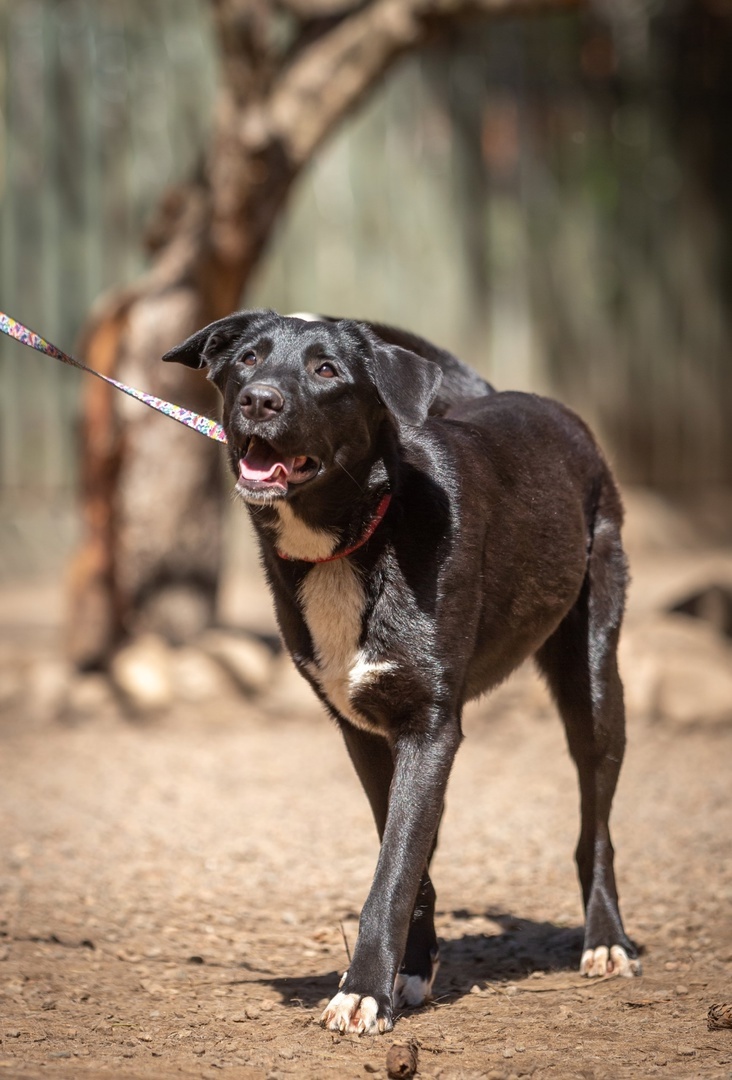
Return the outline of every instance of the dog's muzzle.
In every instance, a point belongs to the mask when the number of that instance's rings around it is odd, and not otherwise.
[[[258,422],[263,422],[271,420],[281,412],[285,404],[285,399],[279,390],[273,386],[261,383],[253,383],[243,389],[240,394],[239,399],[241,411],[247,420]]]
[[[286,494],[290,484],[301,484],[315,476],[320,469],[320,461],[307,455],[294,455],[281,452],[258,435],[253,435],[246,442],[242,449],[239,461],[239,477],[237,486],[242,493],[259,494],[268,492],[275,495]]]

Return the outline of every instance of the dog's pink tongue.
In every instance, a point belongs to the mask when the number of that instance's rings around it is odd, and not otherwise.
[[[241,477],[248,480],[277,482],[285,484],[294,466],[295,457],[281,455],[263,440],[253,437],[250,442],[246,455],[240,459],[239,465]]]

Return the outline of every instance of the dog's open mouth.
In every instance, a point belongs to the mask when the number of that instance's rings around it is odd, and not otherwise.
[[[289,484],[301,484],[315,476],[319,470],[321,464],[317,459],[304,455],[295,456],[282,453],[258,436],[253,436],[242,446],[242,454],[239,461],[239,487],[250,492],[269,492],[275,494],[286,494]]]

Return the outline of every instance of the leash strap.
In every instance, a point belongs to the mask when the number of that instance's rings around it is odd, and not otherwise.
[[[21,323],[0,311],[0,331],[10,337],[36,350],[67,364],[92,374],[151,408],[220,443],[226,443],[227,439],[223,427],[215,421],[206,417],[142,391],[100,373],[63,351]]]
[[[137,389],[100,373],[57,347],[26,326],[0,310],[0,332],[39,352],[93,375],[153,409],[220,443],[228,443],[224,428],[216,421]],[[387,493],[380,501],[374,514],[359,540],[342,551],[323,558],[309,560],[295,559],[278,550],[279,557],[287,560],[323,563],[337,560],[348,556],[360,548],[370,539],[387,512],[392,496]]]

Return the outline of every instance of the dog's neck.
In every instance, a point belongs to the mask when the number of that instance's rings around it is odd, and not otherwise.
[[[360,536],[356,541],[342,548],[331,548],[331,553],[316,555],[311,552],[330,543],[337,537],[331,532],[310,530],[301,522],[297,522],[291,511],[289,515],[281,513],[281,534],[288,534],[284,542],[287,546],[287,551],[284,546],[276,548],[276,553],[280,558],[291,561],[303,561],[311,563],[322,563],[334,561],[348,556],[364,546],[373,535],[386,514],[392,499],[391,493],[387,492],[380,500],[373,514],[366,523]],[[309,550],[308,554],[292,554],[293,534],[296,547],[301,551],[307,546]],[[303,535],[303,527],[308,530],[309,536]],[[291,509],[284,504],[281,511]]]
[[[379,454],[363,472],[347,472],[334,476],[327,486],[317,491],[299,494],[292,500],[281,500],[251,516],[262,540],[281,559],[294,562],[319,563],[341,558],[362,548],[379,528],[388,510],[391,494],[399,488],[397,469],[385,454]]]
[[[385,496],[394,496],[401,488],[401,468],[399,439],[395,426],[386,422],[379,432],[368,457],[355,465],[351,462],[332,470],[327,482],[294,492],[294,498],[280,500],[251,514],[253,523],[264,545],[279,560],[306,563],[319,563],[341,558],[363,548],[375,533],[379,534],[383,528],[381,524],[389,509]]]

